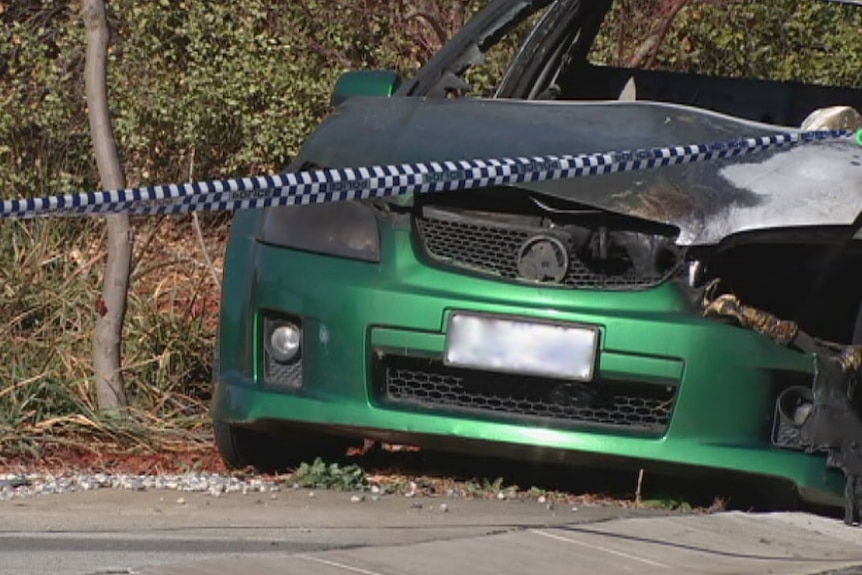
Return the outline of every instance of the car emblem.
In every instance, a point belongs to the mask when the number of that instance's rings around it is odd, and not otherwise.
[[[519,250],[517,265],[519,276],[524,279],[537,282],[561,283],[568,271],[569,261],[567,250],[563,242],[554,237],[546,235],[539,235],[526,240]]]

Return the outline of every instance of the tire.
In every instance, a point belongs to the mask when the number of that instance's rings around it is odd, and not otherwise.
[[[225,464],[232,469],[241,469],[252,467],[258,472],[267,473],[277,472],[293,469],[304,461],[312,462],[317,456],[325,459],[340,458],[344,456],[348,445],[346,441],[333,437],[305,431],[293,430],[294,438],[277,436],[262,432],[236,426],[220,421],[213,421],[215,441],[218,451]]]

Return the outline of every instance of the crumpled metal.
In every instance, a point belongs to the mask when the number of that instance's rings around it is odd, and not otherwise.
[[[783,320],[765,311],[743,304],[735,294],[723,294],[704,304],[703,316],[715,316],[732,319],[742,327],[748,328],[759,333],[766,335],[782,345],[786,345],[793,341],[799,333],[799,327],[797,323],[789,320]],[[862,364],[862,357],[858,357],[860,364]]]
[[[812,402],[807,416],[801,421],[790,424],[799,430],[802,447],[811,452],[828,452],[828,465],[841,469],[845,475],[845,508],[844,521],[849,525],[862,523],[862,418],[853,404],[857,386],[862,378],[862,346],[837,344],[816,339],[802,332],[797,323],[779,318],[767,312],[744,304],[734,294],[723,294],[713,299],[704,298],[702,315],[734,320],[740,326],[765,335],[783,345],[791,344],[814,355],[816,363],[815,375],[812,384]]]
[[[850,346],[845,346],[840,355],[839,360],[845,372],[850,373],[862,373],[862,345],[854,345]]]
[[[841,469],[845,475],[845,524],[859,524],[862,519],[862,419],[853,404],[853,391],[860,377],[859,363],[862,358],[862,349],[858,346],[849,346],[839,353],[827,351],[816,355],[816,372],[812,388],[813,402],[810,415],[799,427],[802,444],[810,451],[827,451],[829,465]]]

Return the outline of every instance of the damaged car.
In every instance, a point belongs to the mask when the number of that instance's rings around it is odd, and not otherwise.
[[[775,148],[750,155],[596,176],[353,201],[241,211],[234,217],[225,264],[213,412],[217,446],[228,465],[272,468],[344,450],[347,441],[365,439],[486,455],[684,472],[729,473],[781,482],[812,504],[845,505],[847,522],[858,521],[862,490],[862,393],[857,387],[862,365],[862,149],[855,136]],[[607,0],[496,0],[479,12],[411,79],[380,71],[347,73],[335,89],[336,110],[307,141],[291,170],[623,151],[730,141],[824,128],[856,131],[862,127],[862,75],[840,85],[752,73],[720,75],[660,68],[655,58],[622,65],[601,56],[616,37],[606,29],[640,4]],[[471,72],[493,59],[493,49],[508,42],[517,47],[488,97],[471,93]],[[836,20],[862,28],[862,7],[827,0],[809,0]],[[732,10],[734,4],[690,1],[681,11],[699,9]],[[804,58],[825,47],[796,46]]]

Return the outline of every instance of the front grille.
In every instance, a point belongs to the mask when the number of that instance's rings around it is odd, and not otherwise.
[[[539,235],[555,237],[566,247],[569,262],[568,269],[559,285],[572,288],[613,290],[632,289],[644,289],[658,285],[670,275],[638,270],[628,265],[624,271],[602,271],[589,266],[573,248],[571,240],[562,231],[550,231],[544,228],[514,225],[479,216],[474,217],[427,208],[414,221],[420,242],[426,254],[437,263],[509,280],[531,282],[521,276],[517,267],[520,251],[527,241]]]
[[[439,412],[464,412],[494,419],[549,423],[561,427],[601,428],[653,434],[663,434],[669,425],[676,398],[676,387],[646,383],[598,380],[586,385],[558,379],[494,373],[474,370],[452,368],[444,365],[443,360],[391,355],[377,355],[374,365],[374,392],[378,401],[385,404]]]

